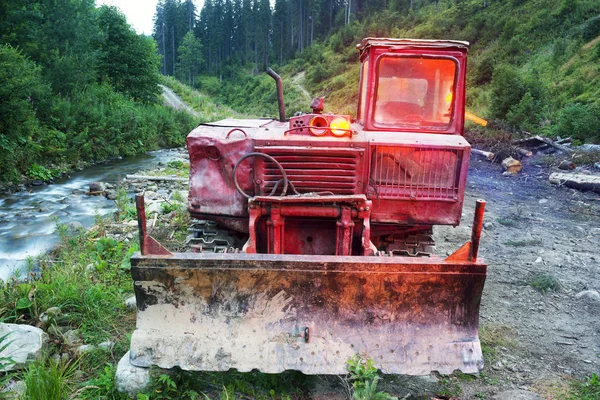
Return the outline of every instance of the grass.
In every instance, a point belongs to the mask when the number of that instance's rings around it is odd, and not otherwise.
[[[600,399],[600,379],[598,374],[592,374],[592,376],[587,378],[582,382],[574,382],[572,386],[572,394],[569,400],[596,400]]]
[[[551,274],[545,273],[538,273],[530,277],[527,284],[543,294],[544,294],[550,291],[557,291],[561,289],[561,285],[557,278]]]
[[[506,325],[489,323],[481,325],[479,332],[480,340],[484,357],[489,365],[496,357],[500,347],[512,348],[516,347],[515,333],[514,328]]]
[[[26,371],[23,379],[26,385],[26,398],[29,400],[63,400],[68,398],[75,391],[71,384],[72,379],[73,380],[77,366],[77,362],[67,362],[63,363],[50,360],[44,360],[32,363]]]

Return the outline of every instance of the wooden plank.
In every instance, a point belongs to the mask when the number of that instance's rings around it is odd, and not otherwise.
[[[565,173],[552,173],[549,178],[550,183],[561,186],[564,186],[584,191],[592,191],[600,194],[600,176],[594,175],[569,174]]]

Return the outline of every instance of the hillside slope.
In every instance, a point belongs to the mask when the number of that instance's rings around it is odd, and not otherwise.
[[[286,64],[274,66],[287,82],[286,103],[289,112],[309,109],[304,96],[297,92],[292,82],[299,83],[298,74],[305,74],[304,86],[311,94],[326,97],[326,111],[355,114],[359,71],[356,45],[363,37],[376,36],[466,40],[471,43],[468,83],[468,109],[495,122],[502,128],[523,130],[551,135],[572,136],[581,141],[598,142],[600,137],[600,2],[592,0],[487,0],[464,0],[459,2],[416,2],[413,10],[398,9],[391,0],[381,12],[358,16],[358,20],[346,25],[322,42],[313,44]],[[242,112],[276,115],[274,84],[264,75],[254,76],[239,69],[231,79],[203,78],[199,80],[200,89],[211,91],[219,100]]]

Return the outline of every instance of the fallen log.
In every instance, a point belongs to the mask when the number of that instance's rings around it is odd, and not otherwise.
[[[186,182],[186,183],[190,180],[187,178],[180,177],[160,176],[138,175],[126,175],[126,179],[129,180],[136,180],[159,181],[167,181],[182,182]]]
[[[551,139],[539,136],[535,136],[536,139],[563,152],[568,153],[572,153],[574,150],[570,148],[556,143],[551,140]]]
[[[533,153],[532,152],[532,151],[519,147],[515,146],[514,149],[521,155],[525,157],[531,157]]]
[[[594,175],[569,174],[565,173],[552,173],[549,178],[550,183],[555,185],[564,186],[584,191],[592,191],[600,194],[600,176]]]
[[[555,141],[555,143],[560,144],[564,144],[571,143],[572,141],[572,137],[568,137],[566,138],[560,139]]]
[[[471,152],[478,155],[483,156],[490,160],[492,160],[495,156],[495,154],[494,153],[476,149],[471,149]]]

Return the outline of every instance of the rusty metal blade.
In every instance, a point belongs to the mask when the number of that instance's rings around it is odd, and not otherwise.
[[[135,255],[131,261],[138,307],[137,326],[131,341],[132,364],[140,366],[157,365],[164,368],[178,366],[186,370],[224,371],[233,368],[242,371],[259,370],[270,374],[295,369],[307,374],[342,374],[346,372],[346,361],[357,353],[370,357],[384,373],[420,375],[435,371],[445,374],[458,370],[467,373],[478,372],[484,366],[478,335],[479,308],[487,267],[481,262],[448,261],[437,258],[308,256],[289,255],[176,253],[171,257]]]

